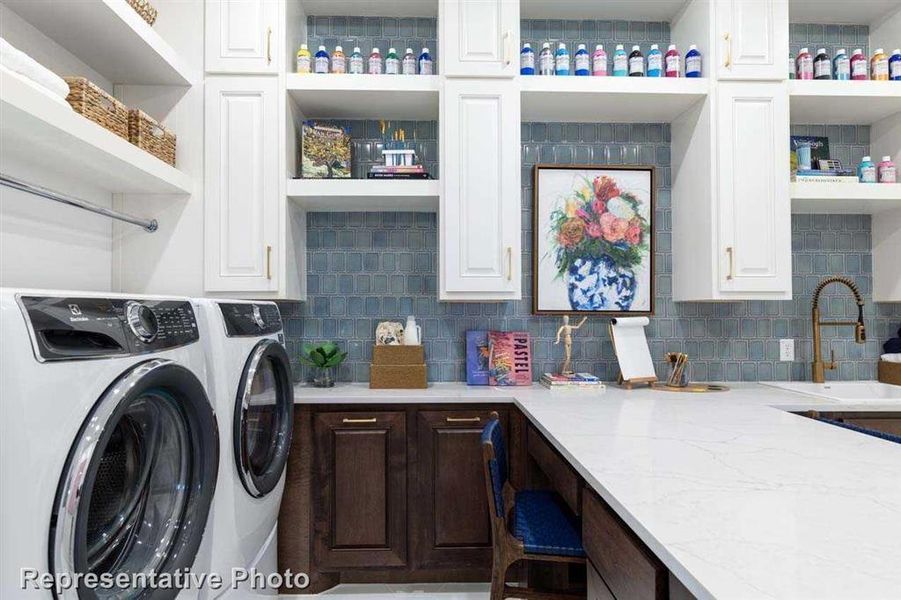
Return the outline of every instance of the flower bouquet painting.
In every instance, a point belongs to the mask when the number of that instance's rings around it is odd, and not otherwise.
[[[533,234],[533,312],[537,314],[590,313],[648,315],[653,313],[653,246],[654,168],[650,166],[608,166],[536,165],[534,177]]]

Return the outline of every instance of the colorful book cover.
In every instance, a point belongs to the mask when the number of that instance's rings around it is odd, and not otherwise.
[[[489,347],[489,384],[500,386],[524,386],[532,384],[530,339],[528,332],[498,332],[492,331],[488,333]]]
[[[468,385],[489,385],[489,372],[488,363],[489,355],[488,330],[471,330],[466,332],[466,373]]]

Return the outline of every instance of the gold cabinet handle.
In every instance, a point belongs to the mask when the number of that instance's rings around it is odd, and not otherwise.
[[[512,61],[512,43],[513,35],[512,31],[508,30],[503,34],[503,46],[504,62],[505,66],[509,66]]]
[[[272,246],[267,244],[266,249],[266,275],[267,279],[272,280],[271,263]]]
[[[271,44],[272,28],[271,26],[267,28],[267,65],[271,65]]]
[[[342,421],[343,424],[362,424],[377,423],[377,417],[372,417],[370,418],[343,418]]]
[[[481,419],[478,417],[446,417],[446,423],[479,423]]]
[[[724,63],[724,68],[731,68],[732,62],[732,46],[731,35],[729,32],[725,32],[723,37],[726,42],[726,57]]]
[[[513,268],[512,255],[512,247],[508,245],[507,250],[507,280],[512,281]]]
[[[727,247],[726,250],[728,257],[729,266],[729,270],[726,279],[731,281],[734,277],[734,251],[733,247]]]

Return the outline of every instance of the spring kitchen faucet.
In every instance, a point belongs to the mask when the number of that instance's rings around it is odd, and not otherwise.
[[[821,344],[821,327],[850,326],[855,327],[855,341],[860,344],[866,342],[866,333],[863,318],[863,311],[864,301],[856,284],[847,277],[834,276],[823,279],[814,291],[812,303],[813,347],[812,380],[817,383],[825,383],[825,369],[836,369],[834,350],[831,351],[830,362],[825,362],[822,357]],[[858,310],[858,321],[820,321],[819,298],[824,288],[831,283],[840,283],[848,287],[854,295]]]

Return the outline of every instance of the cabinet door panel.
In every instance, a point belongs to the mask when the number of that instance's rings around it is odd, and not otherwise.
[[[789,52],[788,31],[788,0],[718,0],[716,7],[718,28],[717,35],[717,75],[723,79],[758,79],[783,80],[787,78],[786,58]]]
[[[205,286],[207,291],[274,291],[278,289],[274,251],[278,239],[279,217],[277,138],[278,128],[277,78],[215,77],[207,79],[205,91],[205,249]]]
[[[518,53],[519,3],[506,0],[446,0],[440,3],[440,11],[442,72],[448,77],[514,77],[518,72]]]
[[[280,4],[278,0],[207,0],[205,24],[205,68],[207,72],[222,73],[278,73],[277,60],[279,10]]]

